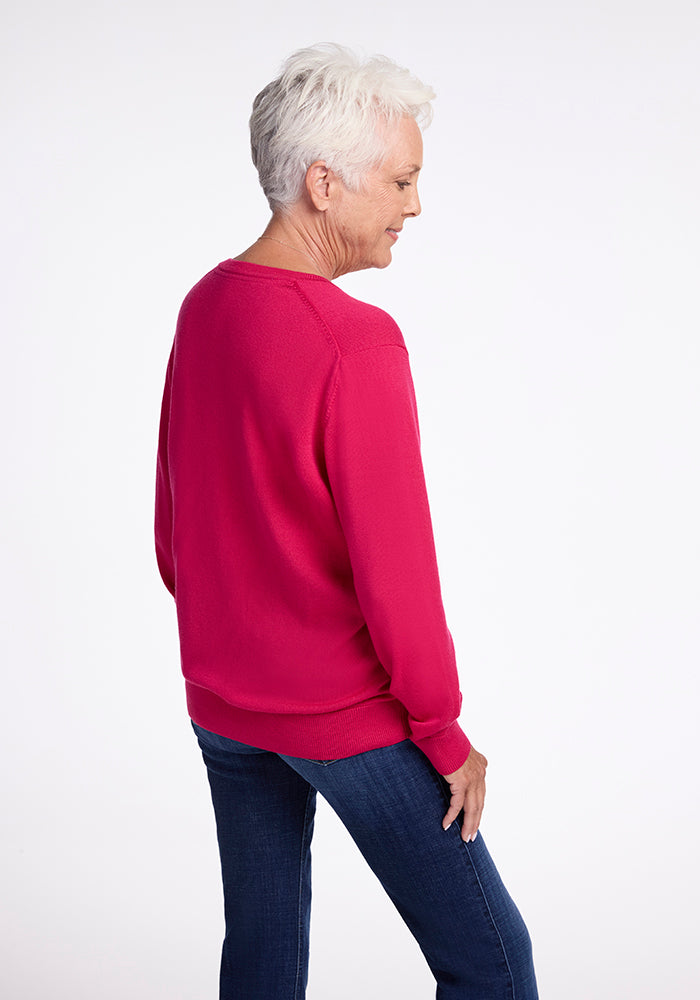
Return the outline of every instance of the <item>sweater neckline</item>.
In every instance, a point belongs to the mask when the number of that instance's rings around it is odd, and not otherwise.
[[[258,277],[277,280],[282,279],[291,280],[295,277],[331,283],[330,279],[320,275],[308,272],[276,267],[249,262],[235,260],[231,258],[221,262],[218,267],[228,273],[236,273],[243,276]]]

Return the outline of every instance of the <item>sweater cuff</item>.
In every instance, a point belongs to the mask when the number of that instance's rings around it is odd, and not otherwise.
[[[451,774],[457,770],[465,763],[472,745],[456,721],[445,729],[432,736],[413,741],[418,748],[426,755],[440,775]]]

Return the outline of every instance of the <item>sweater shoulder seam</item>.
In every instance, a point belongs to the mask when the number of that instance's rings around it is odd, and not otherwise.
[[[336,398],[339,386],[341,365],[343,360],[373,351],[382,350],[389,348],[398,349],[407,355],[408,351],[405,345],[393,343],[382,343],[360,348],[350,352],[344,353],[339,352],[335,368],[335,375],[324,417],[324,428],[327,428],[331,415],[332,408]]]
[[[372,351],[382,350],[388,348],[395,348],[407,354],[408,352],[406,346],[403,344],[391,342],[373,344],[351,350],[352,351],[341,352],[341,360]]]
[[[289,283],[323,331],[330,346],[334,349],[336,356],[333,382],[329,392],[324,415],[324,429],[328,424],[334,402],[337,396],[340,378],[340,368],[343,359],[362,354],[367,352],[389,348],[396,348],[408,354],[405,344],[393,342],[385,342],[369,345],[350,351],[342,351],[329,325],[323,318],[314,304],[306,294],[297,281],[293,281]]]

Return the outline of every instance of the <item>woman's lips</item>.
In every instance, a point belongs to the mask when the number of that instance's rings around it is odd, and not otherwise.
[[[387,227],[386,231],[391,237],[394,241],[398,240],[398,238],[400,230],[395,230]]]

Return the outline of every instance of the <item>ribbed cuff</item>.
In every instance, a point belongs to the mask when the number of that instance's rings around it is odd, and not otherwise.
[[[418,740],[412,740],[415,744],[428,758],[439,773],[444,776],[452,773],[459,769],[465,762],[471,749],[471,744],[459,725],[457,720],[449,726],[435,735]]]

